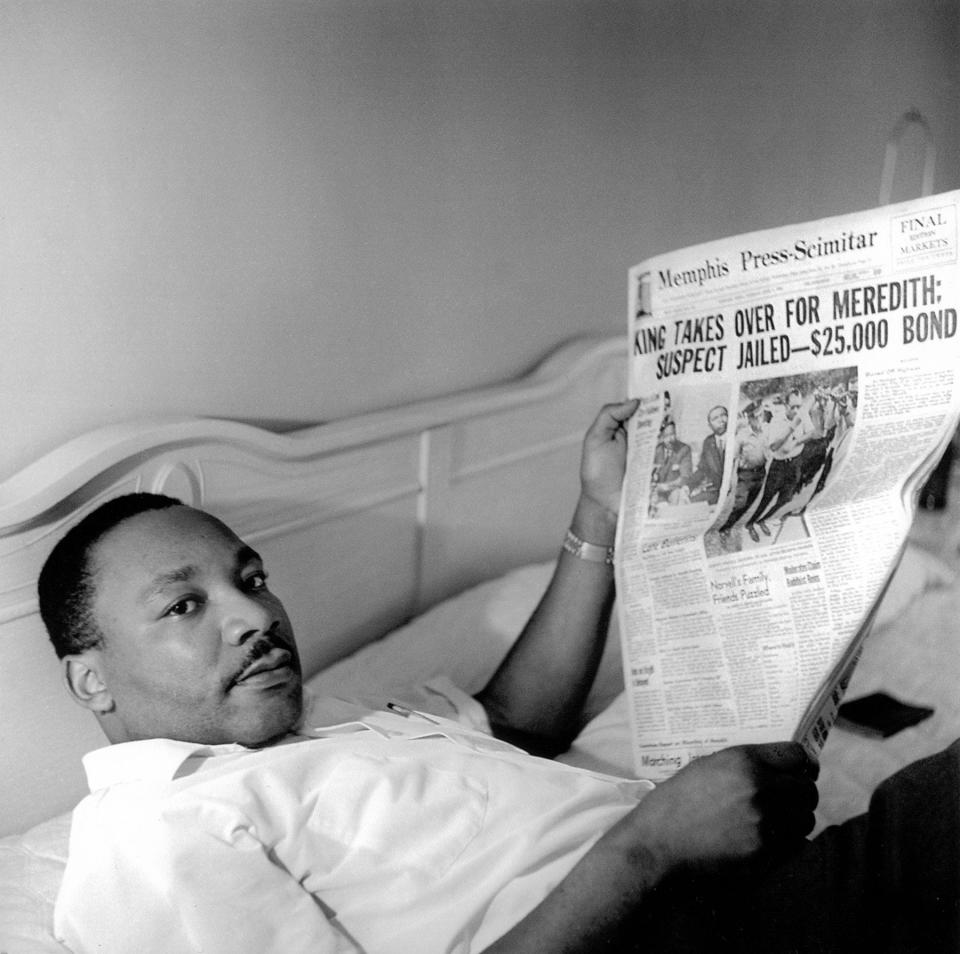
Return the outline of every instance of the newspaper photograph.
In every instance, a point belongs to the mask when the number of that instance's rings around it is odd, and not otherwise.
[[[958,310],[958,228],[960,191],[861,212],[722,239],[652,258],[629,270],[629,394],[640,402],[632,419],[616,553],[618,608],[637,773],[653,780],[664,779],[694,759],[733,744],[799,739],[814,755],[822,747],[877,605],[905,547],[920,487],[951,441],[960,413]]]

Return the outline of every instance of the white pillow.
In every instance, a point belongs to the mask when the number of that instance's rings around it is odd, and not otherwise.
[[[70,825],[70,812],[31,828],[26,834],[0,839],[0,950],[7,954],[63,954],[68,950],[55,940],[52,933],[54,904],[65,868]]]

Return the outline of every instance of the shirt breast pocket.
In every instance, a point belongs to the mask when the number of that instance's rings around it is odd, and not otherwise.
[[[432,881],[442,877],[463,853],[482,829],[488,801],[487,786],[479,780],[448,769],[435,767],[426,760],[377,756],[351,755],[339,760],[336,768],[326,774],[314,791],[307,824],[313,836],[321,840],[323,880],[375,883],[402,873],[405,879]]]

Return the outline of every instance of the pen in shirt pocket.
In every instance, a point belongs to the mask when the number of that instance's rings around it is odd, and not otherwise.
[[[417,716],[434,725],[439,725],[440,723],[426,714],[395,701],[387,701],[386,708],[391,711],[406,718],[413,716]]]

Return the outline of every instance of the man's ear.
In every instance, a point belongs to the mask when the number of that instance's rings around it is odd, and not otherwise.
[[[62,660],[64,682],[70,695],[81,705],[99,715],[106,714],[114,709],[114,701],[102,677],[100,669],[100,658],[95,650],[88,650],[78,654],[66,655]]]

